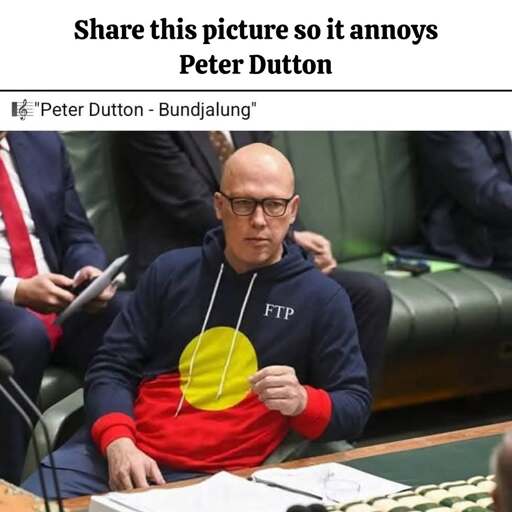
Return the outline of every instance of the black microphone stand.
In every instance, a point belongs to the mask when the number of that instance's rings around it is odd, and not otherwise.
[[[55,490],[56,498],[58,504],[59,512],[64,512],[60,490],[57,476],[47,426],[41,412],[33,402],[13,378],[14,369],[10,361],[5,357],[0,355],[0,379],[7,378],[10,383],[13,387],[34,412],[40,421],[43,431],[47,447]],[[49,512],[48,500],[48,496],[44,479],[40,465],[40,461],[39,451],[37,447],[37,442],[33,442],[36,453],[36,457],[38,462],[38,469],[45,501],[45,507],[47,512]],[[5,395],[26,421],[28,421],[30,431],[33,431],[32,423],[25,412],[12,396],[2,386],[2,390]]]
[[[33,426],[31,420],[25,412],[9,393],[1,383],[0,386],[0,390],[3,394],[13,406],[24,420],[28,427],[30,432],[34,431],[33,430]],[[49,500],[44,478],[40,464],[38,464],[38,473],[40,481],[44,499],[45,505],[45,511],[50,512]],[[36,442],[33,443],[34,453],[37,461],[41,461],[39,450]]]
[[[8,379],[11,384],[19,394],[35,413],[39,419],[42,427],[47,446],[50,465],[56,493],[56,498],[60,512],[64,512],[60,490],[52,450],[47,426],[42,414],[39,409],[28,396],[13,378],[9,375]]]

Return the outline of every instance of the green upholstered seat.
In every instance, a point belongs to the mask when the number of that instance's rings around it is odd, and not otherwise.
[[[323,234],[331,240],[334,253],[339,262],[381,254],[391,244],[411,241],[417,233],[414,161],[409,135],[405,133],[361,132],[357,133],[341,132],[284,132],[276,135],[275,142],[291,159],[296,173],[296,187],[301,196],[300,217],[306,228]]]
[[[69,369],[53,365],[48,368],[44,374],[41,386],[41,390],[38,399],[38,406],[43,412],[56,403],[82,386],[82,376],[75,372]]]
[[[394,298],[391,324],[388,339],[387,350],[416,350],[435,348],[441,349],[447,344],[464,344],[481,341],[486,338],[505,337],[507,333],[512,333],[512,281],[493,273],[464,268],[458,271],[439,272],[405,279],[384,276],[384,266],[378,256],[349,262],[342,265],[346,269],[376,273],[386,279]]]

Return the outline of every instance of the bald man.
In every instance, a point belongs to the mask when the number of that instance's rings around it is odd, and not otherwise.
[[[111,327],[86,376],[86,409],[93,445],[82,433],[55,453],[64,497],[118,490],[122,490],[224,470],[258,466],[275,451],[291,430],[308,439],[340,440],[353,438],[361,432],[369,414],[370,400],[366,370],[359,348],[356,328],[348,297],[342,288],[315,268],[296,244],[286,242],[286,235],[298,212],[300,198],[294,191],[294,177],[290,163],[278,150],[260,143],[243,147],[228,159],[220,190],[214,196],[215,214],[223,225],[208,232],[202,247],[173,250],[158,257],[141,279],[131,301]],[[35,474],[26,485],[31,491],[41,491]]]
[[[496,512],[512,512],[512,432],[508,432],[504,437],[501,443],[496,450],[493,459],[493,469],[496,479],[496,487],[493,493],[494,502]]]
[[[119,137],[123,174],[122,194],[126,196],[123,205],[126,241],[130,256],[129,280],[134,284],[155,258],[164,252],[174,249],[200,245],[207,231],[219,225],[213,206],[212,195],[219,191],[223,166],[228,155],[235,150],[256,142],[272,145],[272,133],[259,131],[186,131],[146,132],[120,132]],[[378,383],[383,361],[386,336],[391,312],[392,298],[385,281],[372,273],[347,270],[335,260],[329,239],[320,234],[307,230],[299,217],[290,231],[290,238],[309,254],[315,266],[344,288],[350,299],[357,327],[360,346],[368,371],[371,389],[375,389]]]

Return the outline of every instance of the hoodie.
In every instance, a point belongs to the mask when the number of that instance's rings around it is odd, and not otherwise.
[[[146,271],[126,308],[113,322],[85,377],[86,409],[93,439],[103,454],[111,442],[121,437],[130,437],[139,448],[160,463],[174,468],[204,471],[230,470],[259,465],[273,452],[291,429],[310,439],[351,439],[360,433],[368,417],[370,402],[365,365],[361,356],[351,306],[344,290],[317,270],[297,245],[285,243],[281,260],[272,265],[242,274],[236,273],[224,258],[225,243],[222,227],[207,232],[203,246],[171,251],[160,256]],[[308,394],[307,406],[299,416],[290,417],[268,409],[251,390],[248,378],[258,370],[271,365],[292,366]]]

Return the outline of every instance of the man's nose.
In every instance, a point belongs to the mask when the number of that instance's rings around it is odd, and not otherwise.
[[[266,225],[267,221],[266,216],[263,210],[263,208],[261,204],[257,204],[255,209],[252,215],[251,216],[251,222],[254,226],[259,227],[263,227]]]

